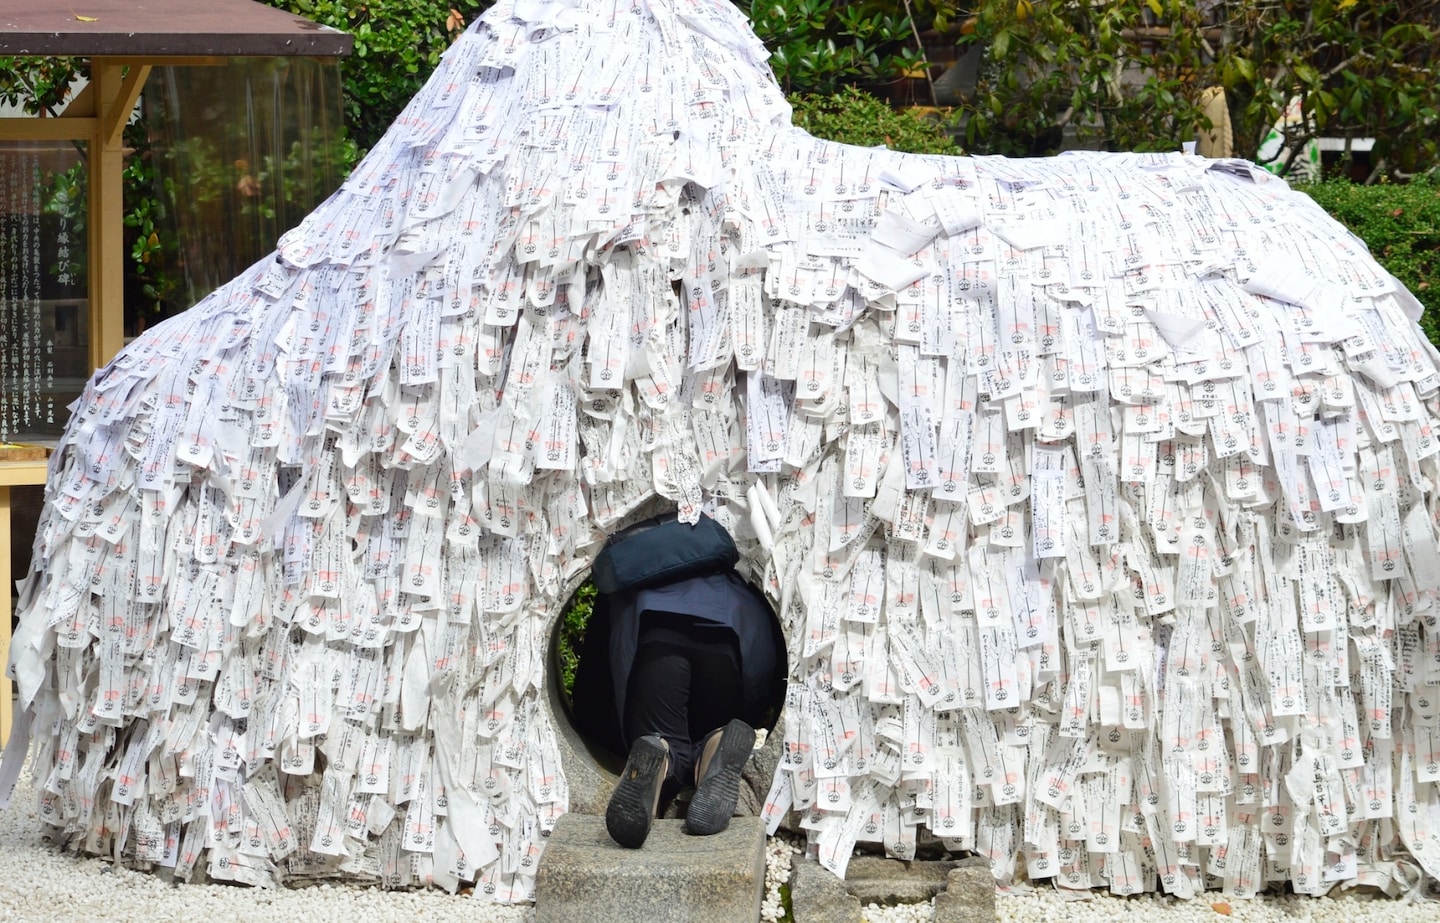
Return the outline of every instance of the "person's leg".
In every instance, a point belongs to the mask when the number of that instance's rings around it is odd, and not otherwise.
[[[668,761],[668,746],[663,738],[653,735],[644,735],[633,742],[628,753],[626,764],[608,802],[605,817],[607,832],[619,846],[634,849],[644,844],[658,811],[660,795]]]
[[[742,718],[735,718],[702,740],[697,749],[697,785],[686,815],[685,831],[693,835],[711,835],[726,830],[737,806],[743,769],[753,750],[756,734]]]
[[[647,623],[643,623],[636,653],[627,686],[623,725],[627,746],[631,746],[644,735],[657,735],[665,739],[669,747],[669,768],[661,793],[661,805],[666,804],[693,776],[694,759],[689,717],[693,680],[688,639],[684,632],[649,622],[647,613]]]
[[[701,624],[692,627],[688,633],[690,640],[689,659],[691,668],[688,709],[688,724],[691,741],[698,743],[713,731],[726,725],[730,720],[743,715],[743,689],[737,637],[727,626]]]
[[[686,816],[685,831],[697,835],[710,835],[726,830],[737,803],[742,769],[753,748],[755,733],[741,718],[744,712],[743,683],[739,660],[738,639],[729,628],[701,625],[690,632],[693,644],[691,655],[690,721],[696,788]]]
[[[681,780],[689,780],[693,764],[692,748],[687,719],[691,672],[684,634],[658,626],[647,614],[642,623],[635,656],[627,684],[622,728],[628,753],[626,765],[606,810],[606,826],[613,840],[623,847],[639,848],[646,840],[654,817],[681,787]]]
[[[627,745],[633,747],[649,734],[665,739],[669,752],[668,771],[660,792],[660,806],[667,804],[683,787],[701,782],[696,772],[701,742],[724,728],[727,734],[712,741],[712,753],[719,752],[711,775],[723,775],[700,792],[703,811],[717,816],[700,824],[696,831],[717,832],[727,823],[738,792],[739,771],[753,744],[753,732],[736,720],[743,712],[743,687],[739,663],[738,640],[730,629],[684,616],[664,613],[645,613],[627,686],[623,725]]]

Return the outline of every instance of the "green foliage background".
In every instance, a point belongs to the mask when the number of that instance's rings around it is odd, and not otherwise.
[[[345,84],[345,119],[348,130],[361,155],[373,146],[424,83],[439,62],[441,54],[466,26],[492,4],[486,0],[452,0],[448,3],[421,0],[263,0],[271,5],[352,34],[355,38],[354,55],[341,63]]]
[[[1368,186],[1342,181],[1331,181],[1297,187],[1364,241],[1378,261],[1414,294],[1426,309],[1420,323],[1430,341],[1440,345],[1440,177],[1431,175],[1403,185],[1383,184]]]
[[[572,691],[585,631],[594,608],[597,592],[593,584],[587,579],[576,591],[562,615],[556,639],[556,654],[560,672],[561,686],[567,699]]]
[[[1427,69],[1440,0],[1327,0],[1297,5],[1238,0],[1221,8],[1228,43],[1217,50],[1213,22],[1180,0],[1118,0],[1097,8],[1040,0],[874,0],[734,0],[772,51],[771,66],[795,104],[797,121],[813,133],[852,143],[934,153],[958,153],[946,134],[960,132],[970,153],[1052,153],[1064,129],[1081,141],[1124,149],[1173,149],[1196,129],[1198,91],[1215,83],[1227,88],[1241,156],[1253,151],[1257,135],[1293,95],[1302,98],[1310,122],[1292,141],[1322,129],[1332,135],[1376,137],[1393,165],[1417,172],[1433,169],[1440,138],[1440,84]],[[272,5],[352,33],[356,53],[343,63],[345,119],[350,138],[343,170],[373,145],[421,86],[453,39],[490,4],[484,0],[265,0]],[[161,189],[150,164],[143,123],[127,129],[127,142],[138,151],[127,164],[127,243],[132,259],[126,294],[151,319],[172,312],[175,280],[165,273],[175,242],[164,239],[165,213],[174,190]],[[1315,196],[1362,236],[1382,234],[1371,250],[1427,302],[1433,295],[1433,250],[1421,202],[1385,207],[1394,192],[1326,191]],[[869,92],[890,93],[902,82],[922,85],[940,70],[927,56],[945,42],[982,59],[975,90],[949,120],[888,112]],[[35,111],[62,107],[67,84],[82,63],[66,59],[0,59],[0,97]],[[1120,79],[1142,56],[1151,71],[1140,80]],[[1146,38],[1165,29],[1165,42]]]
[[[794,109],[794,123],[816,137],[862,146],[880,146],[913,153],[956,155],[963,153],[949,133],[944,119],[910,110],[897,110],[874,96],[852,86],[829,94],[791,94],[790,100]]]

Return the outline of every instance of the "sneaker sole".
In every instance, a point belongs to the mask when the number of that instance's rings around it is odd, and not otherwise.
[[[606,812],[606,826],[611,838],[620,846],[633,849],[641,847],[648,836],[652,823],[659,780],[664,771],[668,750],[658,738],[648,736],[638,739],[632,747],[620,780],[608,804]]]
[[[722,733],[718,749],[712,759],[707,776],[701,781],[689,806],[684,828],[686,833],[699,836],[713,835],[723,831],[727,828],[736,807],[742,770],[753,749],[755,737],[754,731],[742,721],[736,720],[729,723]]]

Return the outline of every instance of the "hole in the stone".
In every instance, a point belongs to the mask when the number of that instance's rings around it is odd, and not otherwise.
[[[553,626],[549,642],[547,672],[554,700],[559,699],[565,719],[581,740],[592,759],[608,770],[618,773],[625,761],[625,747],[617,733],[599,725],[603,709],[586,708],[594,703],[586,699],[577,708],[575,678],[582,670],[582,662],[589,658],[608,658],[603,630],[591,634],[591,618],[600,597],[588,576],[573,593]],[[778,722],[784,699],[784,678],[788,673],[788,662],[782,631],[773,609],[766,599],[765,604],[776,639],[777,674],[775,689],[755,726],[769,732]],[[606,701],[613,710],[611,698],[606,696]],[[608,678],[608,668],[603,675]]]

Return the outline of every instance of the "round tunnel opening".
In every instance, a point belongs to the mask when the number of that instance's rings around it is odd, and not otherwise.
[[[597,658],[608,662],[608,622],[595,617],[597,604],[604,601],[587,575],[570,596],[551,630],[547,654],[547,680],[552,701],[588,754],[598,765],[612,773],[618,773],[625,763],[626,748],[619,732],[618,719],[604,720],[607,706],[614,709],[613,695],[596,702],[592,669]],[[779,719],[784,700],[785,678],[788,674],[788,659],[782,630],[773,608],[752,581],[745,581],[764,603],[776,643],[776,666],[773,687],[755,724],[757,730],[772,731]],[[609,671],[605,669],[599,673],[608,681]],[[574,683],[578,676],[581,686],[578,691]]]

